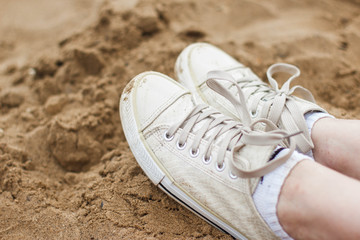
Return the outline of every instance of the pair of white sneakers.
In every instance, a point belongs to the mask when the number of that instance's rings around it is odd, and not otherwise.
[[[316,104],[310,92],[300,86],[290,87],[290,82],[300,74],[299,68],[288,64],[275,64],[268,69],[267,76],[271,86],[261,81],[252,71],[218,48],[206,43],[196,43],[185,48],[178,58],[175,68],[178,82],[160,73],[154,72],[145,72],[135,77],[124,89],[120,102],[120,114],[124,132],[130,147],[137,161],[152,182],[173,198],[216,227],[238,239],[270,239],[277,238],[257,211],[252,196],[262,176],[272,171],[288,160],[295,148],[304,153],[312,150],[313,146],[304,117],[307,112],[326,112]],[[280,89],[273,76],[276,72],[286,72],[292,76]],[[273,152],[280,146],[289,148],[287,153],[272,159]],[[303,99],[291,95],[296,92],[303,95]]]

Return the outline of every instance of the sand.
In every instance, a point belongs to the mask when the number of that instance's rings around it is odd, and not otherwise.
[[[225,0],[220,3],[216,0],[178,0],[174,1],[158,0],[129,1],[101,0],[69,0],[57,1],[35,0],[0,1],[0,239],[124,239],[230,239],[230,237],[215,229],[178,204],[152,185],[132,156],[123,134],[118,111],[118,101],[123,88],[129,80],[137,74],[147,70],[159,71],[174,77],[174,63],[181,50],[192,42],[205,41],[219,46],[250,67],[264,79],[267,67],[276,62],[285,62],[298,65],[303,73],[296,83],[304,86],[312,91],[319,104],[337,117],[344,118],[360,118],[360,4],[358,0],[346,1],[324,0],[317,1],[283,0],[266,1],[262,0]]]

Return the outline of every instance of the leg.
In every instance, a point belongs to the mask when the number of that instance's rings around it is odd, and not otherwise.
[[[359,146],[360,142],[360,120],[346,120],[325,118],[317,121],[312,130],[312,136],[311,136],[315,146],[313,152],[315,160],[320,163],[346,175],[360,180],[360,150]]]
[[[296,165],[285,181],[279,197],[279,201],[277,207],[277,212],[280,223],[288,234],[295,239],[360,239],[360,230],[359,226],[360,218],[360,208],[359,204],[360,200],[360,182],[334,171],[315,162],[305,160]]]

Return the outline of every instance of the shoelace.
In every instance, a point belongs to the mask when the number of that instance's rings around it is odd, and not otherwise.
[[[278,129],[270,120],[262,119],[252,122],[245,103],[245,97],[240,87],[238,87],[239,99],[235,98],[230,91],[220,84],[221,80],[229,81],[235,84],[235,82],[226,78],[219,78],[218,73],[215,73],[216,79],[212,77],[212,73],[209,73],[209,79],[207,83],[209,87],[229,100],[234,106],[238,113],[244,116],[244,121],[241,123],[223,115],[206,105],[202,104],[196,106],[181,120],[177,123],[171,126],[164,135],[165,139],[172,140],[176,132],[181,129],[180,135],[177,141],[177,148],[182,149],[186,148],[187,139],[196,125],[201,127],[192,133],[195,135],[191,145],[190,154],[193,158],[199,155],[199,148],[202,138],[207,140],[203,157],[203,162],[210,162],[212,157],[211,152],[217,142],[218,152],[216,156],[217,170],[222,171],[225,167],[224,163],[226,151],[231,151],[230,158],[230,176],[236,178],[237,176],[245,178],[260,177],[273,170],[285,162],[291,155],[295,149],[295,144],[289,138],[299,133],[289,135],[286,131]],[[290,151],[285,155],[274,160],[268,162],[260,168],[248,170],[243,169],[242,165],[235,157],[236,153],[247,144],[252,145],[264,146],[269,145],[276,145],[282,142],[286,138],[290,143]],[[255,130],[254,126],[260,123],[265,124],[271,131],[265,132]]]
[[[313,143],[309,134],[305,120],[303,115],[300,111],[298,106],[292,95],[294,94],[298,94],[302,96],[302,98],[310,102],[315,103],[315,100],[310,91],[301,86],[297,85],[291,88],[290,87],[291,82],[300,75],[300,71],[296,66],[283,63],[278,63],[269,67],[267,71],[267,77],[271,87],[257,78],[252,78],[248,76],[243,76],[236,80],[229,74],[219,71],[212,72],[212,77],[215,78],[223,77],[234,82],[242,89],[253,88],[253,91],[247,97],[251,99],[249,108],[251,115],[266,118],[277,125],[281,119],[285,129],[289,132],[302,132],[302,134],[295,136],[294,139],[298,147],[301,151],[306,153],[314,147]],[[287,73],[292,76],[279,88],[277,81],[273,78],[273,74],[282,72]],[[259,114],[257,111],[260,101],[264,101],[264,104]],[[241,121],[244,115],[240,115]]]

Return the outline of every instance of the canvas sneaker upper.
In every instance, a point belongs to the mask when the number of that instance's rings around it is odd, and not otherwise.
[[[170,78],[162,74],[154,72],[146,72],[134,78],[125,88],[120,101],[120,114],[124,133],[131,149],[137,161],[149,178],[158,186],[168,194],[193,211],[217,227],[237,238],[246,239],[277,239],[257,211],[252,199],[252,195],[261,177],[286,161],[295,149],[295,144],[291,142],[291,147],[289,153],[275,160],[268,161],[277,145],[285,139],[290,139],[290,135],[286,131],[280,130],[268,120],[262,118],[257,122],[250,121],[243,123],[236,121],[205,104],[196,104],[190,91]],[[213,79],[208,81],[209,88],[215,90],[234,104],[235,111],[248,112],[241,102],[244,97],[240,90],[236,99],[218,80]],[[267,125],[270,131],[266,132],[254,129],[257,124]]]
[[[313,148],[313,144],[303,115],[309,112],[327,112],[317,105],[311,93],[303,87],[299,86],[290,87],[291,82],[300,75],[300,70],[293,65],[282,63],[272,65],[267,71],[267,75],[270,85],[265,83],[248,68],[221,50],[209,44],[203,43],[195,43],[185,48],[178,58],[176,64],[175,69],[179,82],[183,84],[191,90],[196,96],[196,100],[200,102],[204,102],[214,107],[225,114],[234,118],[238,118],[243,122],[244,116],[238,114],[232,105],[222,96],[211,90],[206,83],[209,78],[214,79],[230,79],[237,83],[229,82],[223,84],[235,95],[239,94],[236,86],[241,88],[244,94],[248,110],[253,120],[261,118],[265,118],[270,120],[280,128],[292,132],[296,132],[300,131],[303,133],[294,137],[298,149],[305,154]],[[274,75],[280,72],[288,73],[291,76],[280,89],[277,82],[274,78]],[[301,95],[302,98],[297,97],[292,94]]]

